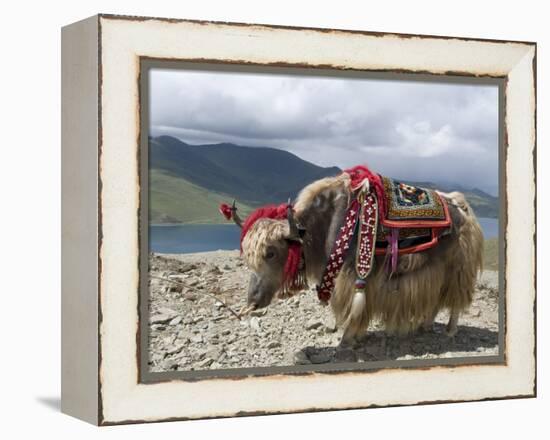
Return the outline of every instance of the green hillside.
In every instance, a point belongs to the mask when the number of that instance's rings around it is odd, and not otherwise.
[[[271,203],[281,203],[289,198],[293,199],[304,186],[323,177],[337,175],[341,170],[336,167],[320,167],[304,160],[289,152],[272,148],[248,147],[226,143],[209,145],[190,145],[169,135],[150,138],[149,160],[150,176],[150,221],[154,223],[220,223],[224,221],[217,208],[221,202],[230,203],[235,197],[241,207],[240,213],[243,218],[252,208]],[[478,189],[468,189],[452,183],[408,182],[412,185],[438,189],[445,192],[462,191],[478,217],[499,218],[499,199]]]
[[[499,203],[498,198],[487,195],[482,195],[475,191],[471,191],[465,190],[463,192],[468,202],[474,211],[474,212],[477,217],[494,218],[498,218],[499,214]]]
[[[306,185],[323,177],[337,175],[341,170],[336,167],[323,168],[306,161],[286,151],[272,148],[245,147],[227,143],[210,145],[189,145],[171,136],[160,136],[150,139],[149,168],[160,170],[198,186],[217,193],[228,194],[241,201],[253,206],[258,206],[269,203],[279,203],[290,198],[295,198],[298,192]]]
[[[154,224],[169,223],[184,223],[213,224],[226,222],[218,210],[220,203],[231,203],[232,199],[228,196],[204,189],[181,178],[173,176],[162,170],[152,169],[149,175],[149,185],[150,189],[149,202],[150,223]],[[242,219],[253,209],[249,206],[238,203],[239,213]]]

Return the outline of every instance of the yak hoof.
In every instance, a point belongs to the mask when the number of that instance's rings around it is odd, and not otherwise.
[[[357,341],[356,337],[352,336],[349,336],[343,335],[338,345],[339,348],[350,348],[356,345]]]
[[[451,338],[455,336],[457,332],[457,327],[459,315],[458,311],[453,310],[452,312],[451,310],[451,315],[446,328],[446,335]]]
[[[348,348],[353,346],[355,342],[354,338],[342,338],[339,343],[338,346],[338,347],[343,348]]]
[[[368,338],[367,335],[355,335],[354,337],[348,338],[343,338],[341,339],[339,344],[338,345],[339,348],[356,348],[361,346],[365,344],[366,343]]]
[[[447,337],[452,338],[457,334],[457,327],[455,326],[453,327],[447,327],[445,333]]]
[[[422,334],[431,333],[435,333],[435,329],[433,321],[428,323],[425,323],[421,325],[418,329],[418,333]]]

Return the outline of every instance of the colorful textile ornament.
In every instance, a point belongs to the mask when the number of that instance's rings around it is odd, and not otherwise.
[[[438,193],[434,190],[417,187],[386,177],[382,178],[388,208],[384,223],[390,221],[397,222],[402,221],[414,222],[428,226],[448,226],[449,217],[446,209],[446,205]]]
[[[264,218],[279,220],[283,220],[287,219],[287,211],[289,207],[288,203],[277,205],[269,205],[259,208],[254,211],[244,220],[241,232],[240,241],[242,250],[242,242],[244,238],[248,232],[250,230],[257,220]]]
[[[375,189],[366,184],[359,192],[356,198],[352,200],[349,206],[343,223],[340,229],[323,275],[321,284],[317,290],[319,299],[323,302],[329,302],[335,281],[342,267],[351,242],[357,229],[357,252],[355,260],[355,267],[359,280],[364,280],[369,274],[372,269],[375,255],[376,231],[378,212],[378,207]],[[357,281],[355,289],[364,289],[365,285]]]
[[[294,289],[300,287],[296,284],[300,284],[296,278],[299,270],[302,258],[302,248],[301,243],[294,241],[288,243],[288,255],[285,263],[284,270],[284,275],[283,275],[285,284],[288,284],[289,289]]]
[[[374,249],[376,255],[386,255],[386,271],[391,275],[397,271],[398,257],[404,254],[424,251],[437,245],[439,237],[448,231],[451,221],[446,201],[434,190],[414,186],[386,177],[382,177],[387,210],[385,216],[381,216],[379,227],[381,234],[385,234],[385,238],[379,236],[379,247]],[[385,240],[388,246],[381,244]]]
[[[367,194],[359,193],[361,212],[359,217],[358,242],[356,260],[356,271],[359,278],[364,279],[368,276],[372,269],[374,260],[376,239],[378,208],[376,196],[373,192],[368,192]]]
[[[305,272],[305,264],[303,260],[302,245],[301,241],[289,240],[288,249],[288,253],[283,272],[283,286],[282,290],[285,295],[292,291],[307,287]],[[250,214],[242,224],[240,239],[241,249],[243,240],[247,233],[258,220],[264,218],[279,220],[286,220],[288,217],[288,211],[293,209],[290,203],[276,205],[268,205],[257,209]],[[230,206],[222,202],[219,207],[220,213],[228,220],[232,219],[236,208]]]
[[[339,273],[343,265],[345,256],[349,247],[354,234],[360,209],[359,202],[356,198],[351,201],[349,206],[343,223],[339,231],[331,253],[327,262],[321,282],[317,289],[318,298],[323,302],[327,303],[331,296],[332,291],[334,287],[334,282],[336,277]]]
[[[373,173],[370,169],[363,165],[360,165],[343,171],[350,176],[351,182],[351,189],[355,191],[363,186],[366,181],[368,182],[370,188],[374,188],[374,189],[378,204],[378,208],[380,220],[386,217],[386,198],[383,179],[379,174]]]
[[[226,220],[231,220],[233,215],[232,207],[227,204],[223,203],[219,205],[219,212],[223,215]]]
[[[399,255],[424,251],[437,245],[439,238],[450,231],[451,220],[446,200],[434,190],[417,187],[373,173],[365,166],[360,165],[343,171],[350,177],[350,187],[353,198],[349,204],[344,221],[339,230],[317,291],[318,297],[323,303],[327,303],[335,286],[335,280],[343,266],[352,239],[357,236],[357,253],[355,257],[355,267],[357,278],[355,286],[356,292],[364,294],[366,284],[365,280],[373,268],[375,255],[386,256],[386,269],[391,275],[397,271]],[[307,286],[301,236],[296,235],[297,239],[289,239],[288,254],[284,269],[282,294],[288,294]],[[288,204],[270,205],[258,209],[248,216],[243,223],[237,215],[235,205],[221,204],[219,208],[221,214],[228,220],[233,219],[241,228],[241,251],[243,239],[256,221],[262,218],[282,220],[288,217],[292,227],[292,205]]]
[[[291,241],[288,246],[288,256],[284,266],[283,283],[282,287],[279,293],[279,298],[287,298],[298,292],[307,288],[307,279],[305,269],[305,263],[302,252],[302,247],[299,242]]]

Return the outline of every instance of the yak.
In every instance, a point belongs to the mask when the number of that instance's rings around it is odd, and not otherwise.
[[[477,276],[482,267],[483,235],[475,214],[462,193],[457,192],[445,193],[437,191],[438,195],[446,201],[450,222],[447,233],[440,238],[437,245],[421,252],[400,255],[394,271],[388,277],[387,264],[388,254],[373,256],[372,269],[359,293],[356,286],[357,272],[355,261],[357,240],[350,241],[352,247],[345,257],[342,267],[335,279],[332,295],[328,301],[335,317],[337,326],[343,329],[342,345],[352,344],[365,335],[370,322],[377,320],[383,324],[387,333],[404,335],[424,330],[431,331],[437,313],[447,309],[450,316],[446,329],[447,336],[455,336],[459,315],[471,304]],[[305,290],[309,286],[319,285],[354,191],[349,171],[336,176],[320,179],[302,189],[294,203],[259,208],[243,221],[237,215],[234,201],[232,209],[225,205],[227,219],[232,218],[241,228],[241,251],[243,259],[251,272],[247,300],[249,310],[267,307],[276,295],[283,296]],[[299,270],[289,277],[290,267],[299,265]]]

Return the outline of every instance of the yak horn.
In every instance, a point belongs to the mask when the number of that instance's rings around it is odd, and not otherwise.
[[[232,218],[235,223],[242,229],[243,225],[242,226],[242,221],[238,214],[237,213],[236,201],[234,199],[232,205],[231,209],[232,213]]]
[[[293,209],[289,198],[287,208],[287,220],[288,218],[290,232],[289,237],[291,239],[297,240],[301,240],[301,236],[300,229],[298,226],[294,217]]]

